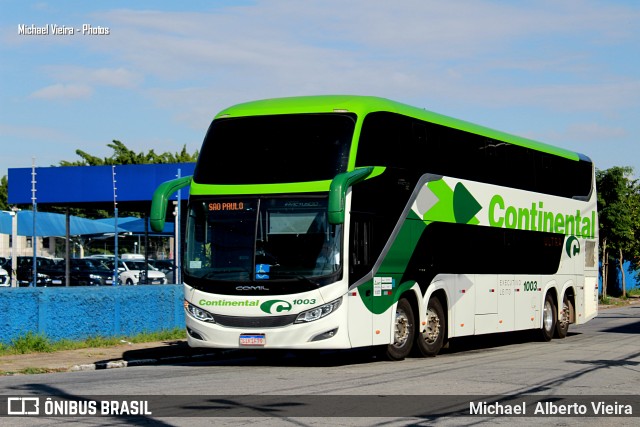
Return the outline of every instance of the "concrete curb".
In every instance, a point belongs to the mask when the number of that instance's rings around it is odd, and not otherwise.
[[[138,366],[145,366],[161,364],[178,363],[201,360],[208,357],[214,357],[226,354],[230,351],[229,350],[220,352],[200,354],[185,356],[172,356],[161,358],[150,358],[142,359],[110,361],[106,362],[99,362],[88,364],[73,365],[72,367],[68,369],[69,372],[90,371],[98,370],[122,368]]]
[[[125,360],[118,361],[102,362],[90,364],[86,364],[76,365],[72,366],[69,370],[70,372],[83,371],[87,371],[107,369],[123,368],[130,366],[137,366],[150,365],[158,363],[159,359],[138,359],[140,360],[124,361]]]

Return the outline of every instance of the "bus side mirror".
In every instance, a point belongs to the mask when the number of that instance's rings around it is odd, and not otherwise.
[[[172,194],[184,187],[190,185],[193,176],[187,176],[185,177],[179,178],[162,183],[155,191],[153,195],[150,213],[150,225],[152,230],[156,232],[162,232],[164,228],[166,212],[169,198]]]
[[[374,171],[374,167],[365,167],[350,172],[340,173],[331,181],[329,193],[328,208],[328,220],[330,224],[343,224],[345,217],[346,194],[349,187],[367,178]]]

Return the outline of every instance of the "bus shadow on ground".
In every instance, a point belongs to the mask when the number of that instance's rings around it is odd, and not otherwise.
[[[442,350],[440,354],[452,354],[493,349],[512,345],[516,345],[530,343],[542,343],[539,330],[528,330],[521,331],[461,337],[450,340],[449,347]],[[570,339],[573,336],[580,335],[580,333],[568,331],[566,339]]]
[[[171,348],[162,348],[163,354],[159,356],[156,353],[157,364],[188,366],[255,366],[310,367],[329,367],[386,362],[390,361],[384,356],[384,348],[364,348],[344,350],[291,350],[269,349],[248,349],[226,350],[189,348],[187,344],[182,342]],[[542,343],[539,336],[539,331],[520,331],[515,332],[464,337],[452,339],[448,348],[444,348],[437,357],[446,357],[446,355],[461,354],[466,352],[489,351],[512,345],[533,344]],[[141,359],[154,357],[152,348],[144,350],[133,350],[126,353],[125,360]],[[567,339],[580,334],[575,332],[568,332]],[[414,354],[408,360],[417,359]]]

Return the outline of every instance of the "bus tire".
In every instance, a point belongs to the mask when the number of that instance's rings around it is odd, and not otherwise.
[[[435,297],[431,297],[428,303],[426,324],[424,330],[417,334],[416,339],[416,346],[420,355],[430,357],[435,357],[443,347],[445,337],[446,323],[444,312],[440,300]]]
[[[562,307],[559,313],[559,317],[557,321],[555,333],[554,337],[561,339],[565,338],[568,332],[569,326],[573,317],[573,306],[567,295],[565,295],[562,303]]]
[[[540,337],[542,341],[550,341],[553,337],[556,329],[557,319],[557,311],[551,295],[546,294],[542,312],[542,327],[540,330]]]
[[[390,360],[402,360],[410,354],[413,345],[415,332],[415,321],[412,306],[406,298],[401,298],[398,302],[395,315],[393,342],[386,347],[385,356]]]

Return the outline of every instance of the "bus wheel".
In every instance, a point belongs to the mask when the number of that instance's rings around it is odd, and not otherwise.
[[[426,323],[424,330],[416,336],[416,343],[420,355],[432,357],[436,356],[443,346],[445,334],[445,329],[446,323],[443,309],[439,299],[435,297],[431,297],[428,303]]]
[[[572,317],[573,313],[573,307],[571,302],[565,294],[562,305],[562,309],[559,314],[559,318],[558,319],[554,336],[561,339],[566,337]]]
[[[557,318],[557,313],[555,305],[552,298],[550,294],[546,294],[542,315],[542,327],[540,331],[540,336],[543,341],[550,341],[553,337],[556,328]]]
[[[407,299],[403,298],[398,301],[395,317],[393,342],[386,347],[386,357],[391,360],[402,360],[410,354],[414,340],[415,328],[415,324],[413,312],[411,305]]]

